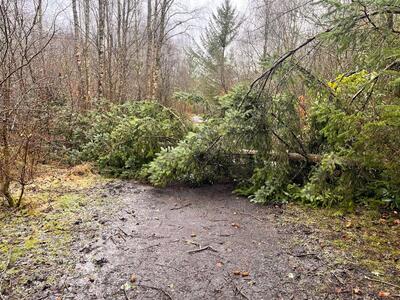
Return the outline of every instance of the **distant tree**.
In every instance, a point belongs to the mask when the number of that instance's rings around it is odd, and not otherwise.
[[[229,88],[227,80],[228,48],[237,36],[240,25],[237,12],[230,1],[231,0],[225,0],[223,4],[217,9],[216,13],[213,13],[205,32],[201,37],[201,42],[195,49],[191,49],[189,53],[193,60],[195,67],[196,65],[195,72],[206,79],[207,83],[221,91],[227,92]]]

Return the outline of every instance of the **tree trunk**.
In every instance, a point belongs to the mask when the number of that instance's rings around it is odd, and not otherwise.
[[[106,0],[98,0],[99,17],[98,24],[98,84],[97,95],[98,99],[102,99],[104,96],[104,82],[103,84],[104,76],[104,64],[105,66],[104,57],[104,49],[105,27],[105,10]]]
[[[107,76],[108,88],[107,99],[111,101],[114,101],[114,87],[112,67],[113,67],[113,55],[114,47],[113,28],[111,14],[113,11],[113,2],[109,2],[111,3],[111,7],[107,4],[105,9],[106,11],[107,36]]]
[[[224,93],[227,93],[228,91],[226,83],[225,74],[226,70],[225,72],[225,52],[226,50],[224,46],[222,49],[222,50],[220,66],[221,73],[220,75],[221,81],[221,85]]]
[[[10,101],[10,82],[8,79],[2,86],[1,94],[3,102],[2,109],[3,113],[2,120],[1,141],[2,159],[0,162],[0,193],[5,199],[8,203],[10,207],[14,207],[15,205],[13,197],[11,196],[10,189],[11,178],[10,169],[11,157],[9,141],[9,135],[10,121],[8,115],[11,108]]]
[[[87,108],[90,102],[90,72],[89,68],[90,68],[89,50],[89,46],[90,24],[90,0],[84,0],[84,14],[85,30],[85,34],[83,50],[84,61],[85,73],[85,107]]]
[[[152,90],[152,80],[153,82],[152,76],[153,70],[152,72],[153,66],[153,53],[154,41],[152,21],[153,19],[152,12],[153,14],[152,7],[152,0],[147,0],[147,44],[146,65],[145,71],[146,73],[147,93],[147,97],[151,98]]]
[[[74,27],[74,51],[76,62],[79,81],[78,84],[78,92],[79,106],[82,108],[84,105],[83,100],[84,102],[84,79],[82,74],[82,70],[81,51],[80,52],[81,45],[79,20],[77,6],[77,2],[76,0],[72,0],[73,19]]]

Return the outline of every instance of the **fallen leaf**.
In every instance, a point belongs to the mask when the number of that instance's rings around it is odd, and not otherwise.
[[[130,278],[130,282],[133,283],[135,283],[137,280],[137,276],[134,274],[132,274]]]
[[[386,224],[387,221],[385,219],[381,219],[380,218],[379,223],[383,225]]]
[[[350,219],[348,222],[347,220],[346,227],[347,228],[351,228],[352,226],[352,222]]]
[[[335,291],[338,295],[339,294],[342,293],[342,289],[337,287],[336,286]]]
[[[243,272],[241,273],[242,277],[248,277],[250,275],[249,272]]]
[[[241,272],[237,270],[236,270],[232,273],[237,276],[241,275]]]
[[[382,298],[389,297],[390,295],[390,293],[388,292],[383,291],[379,291],[378,296]]]

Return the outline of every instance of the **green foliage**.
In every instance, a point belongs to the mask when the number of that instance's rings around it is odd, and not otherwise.
[[[249,197],[252,202],[263,204],[284,203],[290,200],[288,193],[286,191],[287,185],[289,182],[289,176],[288,171],[289,167],[287,161],[275,161],[277,162],[266,161],[264,166],[258,166],[254,171],[250,180],[241,184],[235,191],[236,194]]]
[[[180,91],[174,93],[173,97],[176,101],[188,104],[205,104],[206,101],[205,100],[202,96],[196,93],[191,93]]]
[[[230,164],[223,150],[218,147],[214,148],[211,146],[219,139],[217,128],[208,124],[199,128],[194,132],[190,132],[175,148],[165,148],[158,154],[156,159],[146,168],[144,175],[147,176],[151,183],[158,186],[163,186],[175,182],[188,183],[192,185],[197,185],[205,183],[213,183],[225,177],[229,177]]]
[[[80,158],[84,160],[96,162],[102,172],[108,175],[131,178],[137,177],[141,170],[142,166],[152,161],[156,155],[162,148],[176,145],[185,134],[187,125],[182,120],[176,113],[154,102],[134,102],[121,105],[113,106],[110,111],[97,113],[90,115],[92,126],[86,131],[84,140],[88,141],[79,149]]]
[[[238,86],[228,94],[219,98],[220,108],[219,114],[214,118],[208,119],[205,124],[199,126],[174,148],[163,149],[154,161],[150,163],[146,173],[151,183],[162,186],[172,182],[184,182],[192,184],[211,183],[223,180],[240,180],[240,178],[248,176],[247,172],[253,168],[253,163],[240,156],[240,152],[248,145],[261,145],[265,148],[268,143],[268,135],[263,133],[261,129],[266,128],[266,124],[262,125],[262,113],[249,103],[246,107],[246,113],[241,113],[238,107],[245,98],[249,89],[244,86]],[[259,135],[254,137],[253,133],[258,131]]]
[[[390,103],[398,103],[399,99],[388,97],[382,93],[382,89],[371,91],[368,86],[376,74],[370,74],[363,71],[349,76],[340,75],[336,81],[329,84],[337,96],[335,101],[322,97],[313,104],[311,118],[313,125],[318,131],[321,137],[322,147],[326,153],[320,165],[316,167],[311,174],[309,182],[295,195],[303,201],[318,206],[330,206],[335,205],[350,206],[358,202],[368,203],[377,202],[395,207],[399,207],[400,192],[399,194],[400,183],[399,179],[400,167],[397,157],[400,143],[399,135],[400,129],[399,106]],[[359,94],[362,89],[366,90]],[[353,95],[358,95],[357,99]]]

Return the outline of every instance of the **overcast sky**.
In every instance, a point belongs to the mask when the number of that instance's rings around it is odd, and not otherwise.
[[[226,0],[180,0],[179,2],[185,5],[188,9],[201,8],[200,12],[198,15],[197,24],[199,28],[206,26],[210,17],[211,13],[215,11],[217,7],[221,5]],[[47,0],[47,7],[46,11],[51,15],[54,15],[62,9],[62,12],[57,19],[62,21],[60,23],[71,22],[72,15],[71,0]],[[244,15],[249,5],[251,0],[231,0],[232,4],[238,9],[239,14]]]
[[[215,9],[218,6],[222,4],[224,0],[189,0],[190,3],[191,1],[194,5],[199,6],[203,6],[211,9]],[[241,11],[245,11],[248,5],[250,0],[231,0],[232,3]]]

